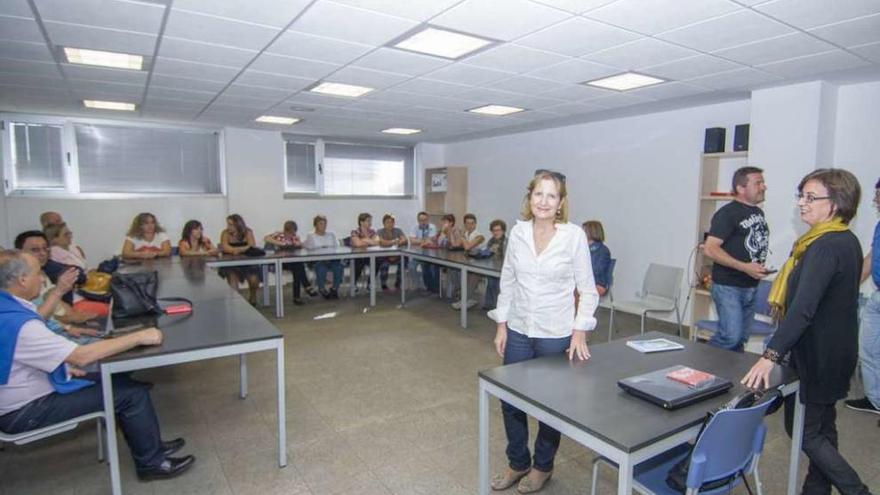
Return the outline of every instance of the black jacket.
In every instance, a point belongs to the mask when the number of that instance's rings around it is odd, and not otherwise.
[[[791,361],[801,380],[801,396],[803,402],[830,404],[846,397],[852,375],[858,360],[858,298],[863,256],[859,242],[851,231],[827,233],[810,245],[789,277],[785,315],[768,346],[782,355],[791,350]]]

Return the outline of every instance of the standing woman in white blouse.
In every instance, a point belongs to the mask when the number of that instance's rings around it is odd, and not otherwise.
[[[520,221],[511,229],[500,280],[500,291],[496,309],[488,314],[497,324],[495,346],[505,365],[549,355],[567,352],[569,359],[587,360],[590,356],[585,334],[596,327],[594,315],[599,299],[590,265],[585,234],[581,228],[567,221],[568,211],[565,177],[557,172],[540,171],[529,183],[522,210],[524,221]],[[532,493],[541,490],[552,475],[554,459],[560,440],[560,432],[540,422],[532,460],[528,446],[527,414],[502,401],[503,416],[508,443],[506,451],[509,462],[508,470],[493,477],[492,489],[503,490],[518,482],[517,492]],[[576,314],[572,293],[576,287],[581,298]]]

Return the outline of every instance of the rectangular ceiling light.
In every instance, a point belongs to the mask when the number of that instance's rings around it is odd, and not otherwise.
[[[661,83],[666,81],[662,79],[632,72],[627,72],[621,74],[591,81],[585,82],[583,84],[612,90],[623,91],[644,87]]]
[[[68,62],[73,64],[77,64],[106,67],[133,70],[143,70],[143,56],[121,53],[64,47],[64,52]]]
[[[389,128],[381,131],[381,132],[389,134],[405,135],[409,135],[416,134],[422,132],[422,129],[402,128]]]
[[[323,82],[308,90],[316,93],[334,96],[351,97],[359,97],[368,93],[374,90],[374,88],[340,83]]]
[[[298,118],[288,117],[274,116],[264,115],[255,119],[256,122],[272,124],[289,125],[294,124],[302,120]]]
[[[524,111],[525,109],[516,107],[501,105],[492,104],[468,110],[468,112],[496,116],[504,116]]]
[[[423,29],[392,45],[395,48],[452,59],[457,59],[493,43],[491,40],[428,26]]]
[[[136,111],[136,104],[132,103],[107,101],[93,100],[83,100],[84,106],[88,108],[113,110],[130,111]]]

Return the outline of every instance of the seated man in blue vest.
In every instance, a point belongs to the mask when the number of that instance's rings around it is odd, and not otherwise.
[[[78,345],[50,331],[30,301],[39,294],[42,282],[40,264],[31,254],[15,250],[0,251],[0,430],[12,434],[33,430],[103,409],[101,387],[90,381],[72,377],[86,375],[81,369],[99,360],[142,345],[159,345],[162,340],[161,330],[151,328],[85,345]],[[173,477],[188,469],[194,462],[194,456],[169,457],[186,443],[180,438],[165,443],[161,439],[158,421],[146,386],[132,381],[123,375],[113,378],[115,408],[117,420],[131,451],[139,478],[146,480]]]

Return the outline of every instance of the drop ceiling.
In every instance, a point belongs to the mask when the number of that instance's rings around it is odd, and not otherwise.
[[[294,133],[384,140],[444,142],[607,115],[619,110],[634,112],[664,104],[730,99],[753,89],[810,79],[880,72],[880,0],[862,0],[152,0],[3,0],[0,4],[0,110],[172,121],[200,124],[276,129]],[[489,48],[454,61],[391,48],[392,42],[426,24],[495,40]],[[145,72],[69,65],[58,50],[62,46],[138,54],[150,61]],[[666,83],[622,93],[583,86],[582,82],[630,70],[670,80]],[[321,80],[376,88],[358,99],[323,96],[307,90]],[[83,108],[82,99],[132,102],[138,105],[135,115]],[[465,110],[490,104],[523,107],[526,111],[503,117],[476,115]],[[255,123],[262,114],[302,119],[292,127]],[[388,137],[379,131],[391,127],[423,129],[419,135]]]

